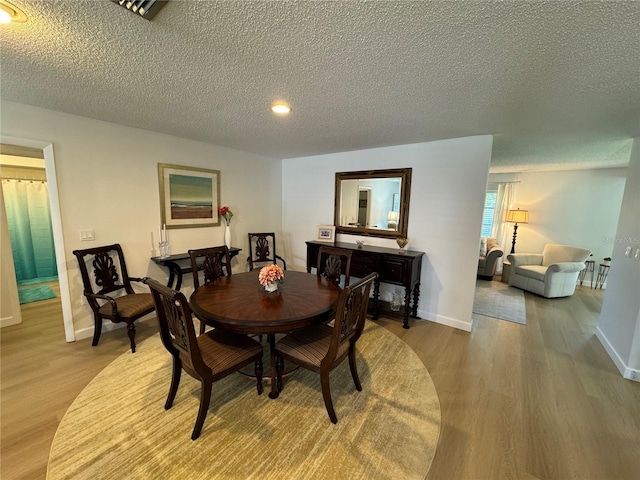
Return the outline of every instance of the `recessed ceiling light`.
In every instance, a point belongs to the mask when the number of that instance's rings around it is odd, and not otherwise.
[[[274,113],[282,115],[287,114],[291,112],[291,107],[285,104],[281,103],[277,103],[277,104],[272,105],[271,109]]]
[[[5,24],[13,22],[23,23],[27,21],[26,15],[19,9],[12,4],[5,0],[0,0],[0,22]]]

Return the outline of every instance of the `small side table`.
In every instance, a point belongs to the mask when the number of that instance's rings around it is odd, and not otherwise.
[[[579,279],[581,287],[583,282],[586,277],[587,273],[590,273],[591,282],[589,287],[594,288],[594,283],[593,281],[594,277],[595,261],[591,260],[585,260],[585,267],[579,274]],[[597,289],[597,283],[596,286]]]
[[[502,274],[501,277],[501,281],[505,283],[509,283],[510,279],[511,271],[511,263],[508,261],[504,261],[503,264]]]
[[[606,282],[606,278],[607,278],[610,265],[606,264],[600,264],[595,287],[596,289],[598,288],[602,289],[603,284]]]

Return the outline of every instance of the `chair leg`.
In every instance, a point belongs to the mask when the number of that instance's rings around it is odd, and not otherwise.
[[[170,409],[176,396],[177,392],[180,382],[182,370],[181,361],[178,356],[174,356],[173,359],[172,377],[171,382],[169,393],[165,405],[165,410]]]
[[[320,375],[322,392],[326,409],[332,423],[337,424],[337,417],[334,409],[330,391],[330,386],[329,371],[325,372],[321,371]]]
[[[255,365],[255,373],[257,384],[257,390],[259,396],[263,391],[263,384],[262,380],[263,376],[263,363],[262,358],[260,358],[256,360]]]
[[[276,391],[278,392],[282,391],[282,378],[284,367],[284,361],[281,355],[280,356],[277,351],[275,356],[276,370]]]
[[[200,319],[200,326],[199,333],[201,334],[205,333],[206,324],[202,321]]]
[[[101,318],[96,314],[94,314],[94,333],[92,342],[92,346],[96,346],[98,343],[101,335],[102,325],[102,318]]]
[[[191,437],[192,440],[196,440],[200,435],[208,410],[210,402],[212,387],[212,380],[203,379],[201,383],[201,387],[200,404],[198,414],[194,428]]]
[[[127,324],[127,331],[130,341],[131,349],[132,353],[135,353],[136,349],[135,338],[136,330],[133,320],[132,322]]]
[[[357,390],[362,392],[362,387],[359,378],[357,370],[355,351],[355,348],[352,344],[349,349],[349,353],[348,353],[350,369],[353,380]]]

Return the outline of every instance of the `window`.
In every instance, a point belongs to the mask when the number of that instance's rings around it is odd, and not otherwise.
[[[490,237],[492,229],[493,223],[496,204],[497,194],[497,190],[486,190],[485,201],[483,214],[481,236],[484,237]]]

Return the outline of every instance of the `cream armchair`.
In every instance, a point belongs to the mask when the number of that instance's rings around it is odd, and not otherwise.
[[[541,254],[511,254],[506,257],[511,263],[511,273],[509,284],[516,287],[529,291],[548,298],[571,296],[575,290],[579,272],[585,268],[585,261],[592,252],[588,250],[576,247],[553,244],[546,244]]]

